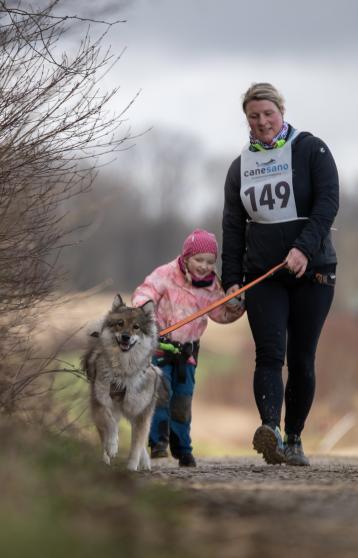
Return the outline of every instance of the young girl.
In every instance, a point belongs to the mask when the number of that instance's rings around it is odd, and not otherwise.
[[[230,323],[239,318],[244,312],[243,306],[226,304],[172,332],[168,338],[161,339],[154,360],[157,365],[161,367],[167,392],[159,396],[150,431],[149,440],[152,458],[167,457],[168,443],[173,457],[179,460],[179,466],[195,467],[196,463],[193,456],[190,433],[191,421],[191,410],[200,338],[206,329],[209,317],[218,323]],[[159,329],[163,330],[222,297],[224,293],[215,274],[215,269],[218,252],[218,247],[215,235],[197,228],[184,241],[181,255],[174,260],[155,269],[135,291],[132,297],[132,305],[138,306],[150,299],[154,301]]]

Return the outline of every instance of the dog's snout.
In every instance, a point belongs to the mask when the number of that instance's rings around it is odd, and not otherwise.
[[[121,337],[122,342],[127,343],[130,341],[130,335],[127,333],[123,333],[122,332]]]

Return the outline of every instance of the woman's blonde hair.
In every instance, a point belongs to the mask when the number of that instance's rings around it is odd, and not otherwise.
[[[284,98],[272,84],[268,83],[253,83],[242,97],[242,107],[245,114],[246,114],[246,107],[249,102],[253,100],[267,100],[273,102],[278,108],[283,116],[285,109],[284,102]]]

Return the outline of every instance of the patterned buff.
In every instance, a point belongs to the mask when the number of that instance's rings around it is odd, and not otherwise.
[[[283,147],[285,145],[288,134],[289,126],[287,122],[283,122],[282,128],[276,136],[272,140],[270,144],[266,144],[262,142],[253,136],[252,132],[250,132],[250,145],[259,151],[264,150]]]

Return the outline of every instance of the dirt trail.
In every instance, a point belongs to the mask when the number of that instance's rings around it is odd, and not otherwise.
[[[199,459],[197,469],[180,469],[174,460],[166,459],[153,462],[152,476],[161,482],[175,484],[187,491],[188,509],[196,515],[197,527],[208,539],[212,538],[213,548],[220,546],[220,558],[242,557],[249,558],[286,556],[292,558],[300,557],[311,558],[356,558],[358,554],[358,457],[311,457],[311,467],[268,466],[258,457],[243,458]]]
[[[152,473],[143,475],[146,480],[177,486],[183,490],[187,504],[187,512],[192,528],[183,534],[190,548],[195,548],[195,555],[215,558],[358,558],[358,457],[312,457],[310,468],[297,468],[265,465],[260,458],[252,456],[243,458],[198,459],[198,468],[181,470],[173,460],[154,461]],[[201,453],[210,454],[236,453],[238,448],[250,448],[252,434],[257,426],[257,410],[224,407],[211,401],[201,401],[197,392],[193,409],[193,441],[205,449]],[[52,322],[42,323],[42,330],[38,335],[40,343],[56,347],[71,333],[89,321],[103,315],[110,306],[113,296],[104,294],[88,298],[78,295],[68,303],[51,312]],[[247,336],[247,320],[245,318],[223,328],[211,322],[203,338],[202,349],[207,348],[214,354],[239,354]],[[71,337],[69,348],[83,347],[85,333],[84,329]],[[356,361],[353,357],[351,367],[354,375]],[[198,542],[206,541],[196,554]],[[333,426],[327,423],[326,430]],[[311,449],[309,445],[305,443],[306,449]]]

